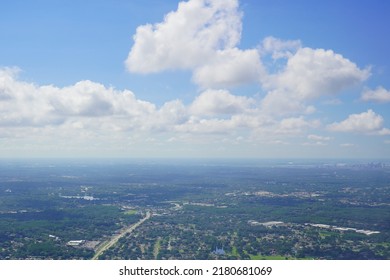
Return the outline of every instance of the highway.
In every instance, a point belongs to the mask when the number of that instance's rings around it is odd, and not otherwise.
[[[148,211],[143,219],[140,220],[136,223],[122,230],[119,234],[115,235],[109,240],[102,243],[96,251],[95,255],[93,256],[92,260],[94,260],[98,259],[100,255],[114,245],[120,238],[124,236],[128,233],[130,233],[147,220],[152,216],[150,211]]]

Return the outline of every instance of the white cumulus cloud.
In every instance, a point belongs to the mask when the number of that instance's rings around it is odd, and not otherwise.
[[[199,95],[193,102],[190,107],[190,112],[195,115],[203,115],[207,116],[220,115],[232,115],[242,113],[249,109],[252,104],[254,104],[254,100],[250,98],[243,96],[236,96],[232,94],[225,90],[207,90]]]
[[[380,86],[375,89],[376,90],[368,89],[364,90],[362,94],[361,99],[364,101],[371,101],[381,103],[385,103],[390,102],[390,91]]]
[[[335,53],[331,50],[317,49],[306,48],[299,48],[294,54],[289,57],[285,66],[282,70],[274,74],[268,76],[263,82],[264,86],[270,90],[263,100],[263,108],[268,111],[282,114],[306,111],[312,113],[314,108],[307,105],[307,102],[325,96],[330,96],[335,95],[348,88],[358,85],[368,78],[370,74],[369,69],[361,69],[354,63],[340,55]]]
[[[301,117],[296,117],[286,118],[282,119],[277,125],[275,131],[275,133],[280,134],[300,134],[309,128],[313,128],[318,126],[319,122],[315,120],[311,121],[306,120],[304,117],[300,116]]]
[[[173,69],[185,69],[193,71],[193,81],[204,88],[225,88],[259,80],[262,69],[257,49],[241,50],[236,47],[240,41],[242,25],[242,14],[239,9],[238,0],[190,0],[186,2],[180,2],[176,11],[168,13],[161,23],[142,25],[137,28],[136,33],[133,37],[134,43],[125,62],[127,68],[130,72],[141,73],[150,73]]]
[[[302,117],[286,118],[281,120],[274,119],[260,110],[258,101],[250,97],[235,95],[226,90],[205,90],[190,103],[186,105],[179,99],[167,102],[159,107],[150,102],[137,99],[134,93],[128,90],[117,90],[89,80],[80,81],[73,85],[62,87],[58,87],[51,85],[38,85],[19,80],[16,72],[7,69],[0,70],[0,92],[2,97],[0,101],[0,125],[3,129],[2,135],[28,135],[29,131],[44,137],[49,136],[53,138],[60,135],[66,135],[75,139],[103,137],[127,137],[141,132],[150,135],[154,133],[170,133],[170,139],[175,135],[180,139],[180,133],[213,134],[232,134],[242,132],[246,134],[261,130],[269,134],[295,134],[313,126],[313,124],[307,121]]]
[[[369,71],[359,69],[356,64],[345,58],[341,55],[335,53],[331,50],[305,48],[301,48],[292,56],[288,60],[286,67],[281,73],[271,76],[269,82],[271,87],[275,87],[284,89],[296,98],[300,100],[305,100],[319,97],[323,95],[333,95],[347,88],[358,84],[367,79],[369,75]]]
[[[382,116],[375,113],[373,110],[370,109],[365,112],[358,114],[352,114],[348,116],[348,118],[340,122],[336,122],[328,125],[328,129],[332,131],[345,132],[349,132],[366,133],[371,134],[386,135],[390,133],[389,129],[383,127],[384,123],[384,120]]]
[[[73,85],[61,88],[50,85],[41,86],[21,81],[17,77],[17,73],[5,70],[0,70],[0,92],[8,97],[0,99],[0,126],[9,126],[18,127],[58,125],[73,122],[78,125],[74,127],[84,127],[88,123],[90,119],[95,119],[95,123],[99,126],[105,118],[110,118],[114,116],[118,123],[120,119],[126,119],[127,124],[123,123],[126,126],[144,122],[145,117],[155,113],[157,108],[154,104],[144,101],[136,99],[134,94],[130,90],[118,91],[112,88],[108,88],[101,84],[86,80],[77,83]]]
[[[232,0],[223,1],[217,0],[191,0],[187,2],[180,2],[177,11],[170,12],[165,17],[163,22],[152,25],[150,24],[138,27],[134,39],[134,44],[126,61],[126,65],[129,71],[134,72],[149,73],[169,69],[191,69],[203,63],[212,57],[216,50],[222,50],[232,48],[239,42],[241,34],[241,14],[238,10],[238,0]]]
[[[261,74],[264,74],[264,70],[260,62],[260,58],[257,50],[252,49],[250,50],[240,50],[236,48],[216,52],[214,56],[205,64],[195,69],[193,77],[194,82],[204,88],[224,88],[244,84],[251,83],[259,80]]]

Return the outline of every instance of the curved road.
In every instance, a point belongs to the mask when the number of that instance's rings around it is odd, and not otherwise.
[[[96,260],[102,253],[111,247],[122,237],[131,232],[147,220],[151,217],[151,212],[148,211],[143,219],[140,220],[136,223],[123,230],[122,232],[118,234],[113,236],[110,240],[103,243],[102,244],[97,250],[95,254],[92,259],[92,260]]]

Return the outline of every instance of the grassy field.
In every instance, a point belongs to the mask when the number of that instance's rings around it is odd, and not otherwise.
[[[234,246],[233,246],[231,255],[236,257],[240,256],[239,255],[237,251],[237,248]]]
[[[134,215],[138,212],[135,210],[129,210],[124,213],[127,215]]]

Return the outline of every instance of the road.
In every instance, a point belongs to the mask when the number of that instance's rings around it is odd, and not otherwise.
[[[123,229],[121,233],[115,235],[109,240],[105,242],[100,245],[92,259],[92,260],[96,260],[102,253],[114,245],[120,238],[124,236],[128,233],[130,233],[139,226],[151,217],[151,212],[148,211],[145,217],[137,222],[138,223],[133,224],[127,228]]]

